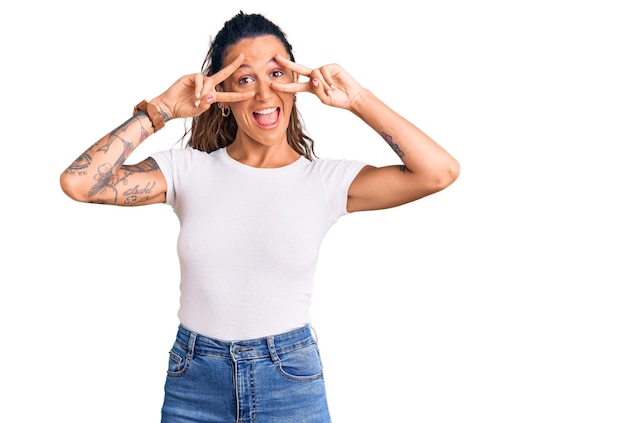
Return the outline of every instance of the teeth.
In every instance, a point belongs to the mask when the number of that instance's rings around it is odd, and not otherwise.
[[[264,110],[256,111],[255,113],[263,115],[265,115],[273,113],[277,108],[269,108]]]

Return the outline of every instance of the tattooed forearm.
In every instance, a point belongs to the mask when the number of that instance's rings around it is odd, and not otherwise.
[[[89,196],[91,197],[109,188],[113,189],[116,194],[114,199],[117,200],[117,191],[115,187],[123,178],[117,179],[113,169],[118,169],[131,153],[133,149],[133,144],[122,139],[121,140],[124,146],[124,149],[114,164],[106,163],[100,165],[94,178],[96,182],[89,192]]]
[[[112,171],[112,166],[108,163],[106,163],[100,166],[99,166],[96,174],[93,178],[97,181],[90,190],[89,193],[89,197],[92,197],[105,190],[110,187],[116,192],[115,187],[115,183],[110,182],[114,179],[114,175]]]
[[[132,121],[139,120],[136,115],[130,118],[125,122],[112,131],[111,131],[105,144],[104,144],[97,149],[96,152],[102,152],[106,153],[113,142],[117,139],[121,139],[121,134],[128,128]],[[142,127],[142,134],[143,132],[143,125]]]
[[[166,122],[170,120],[171,118],[167,113],[162,107],[160,104],[158,107],[159,112],[160,112],[162,117],[163,117],[164,122]]]
[[[118,188],[119,184],[126,185],[128,177],[134,174],[139,173],[151,172],[159,169],[158,165],[154,159],[150,158],[141,163],[123,167],[121,172],[114,173],[113,170],[118,168],[129,155],[132,149],[130,143],[124,142],[125,148],[123,152],[114,165],[107,163],[100,166],[94,178],[96,182],[89,192],[89,196],[92,197],[104,192],[109,188],[115,193],[113,203],[118,202]],[[151,184],[142,189],[136,188],[123,192],[122,195],[129,196],[133,195],[150,193],[156,183]],[[136,201],[130,200],[131,204]],[[129,203],[128,199],[125,203]],[[137,192],[132,191],[137,189]]]
[[[98,148],[97,152],[102,152],[106,153],[112,144],[116,139],[120,139],[124,142],[126,142],[123,137],[123,134],[134,120],[140,123],[141,127],[140,132],[141,130],[140,141],[142,142],[148,137],[148,133],[144,126],[144,120],[147,120],[147,115],[143,112],[139,111],[138,113],[134,115],[121,125],[112,131],[109,135],[106,143],[99,148]],[[134,148],[134,147],[131,143],[131,147]]]
[[[392,136],[384,132],[381,133],[383,134],[381,134],[383,138],[390,146],[399,157],[402,158],[405,154],[401,149],[398,144],[394,143],[393,140]]]
[[[94,155],[99,152],[107,153],[114,140],[119,139],[123,142],[125,147],[124,150],[125,154],[128,150],[132,151],[134,148],[133,144],[127,142],[121,137],[121,133],[126,130],[129,125],[133,120],[138,119],[137,115],[129,119],[109,134],[105,143],[99,147],[93,146],[79,157],[67,168],[65,172],[70,174],[83,175],[87,174],[87,169],[92,163]],[[143,141],[147,135],[147,133],[142,124],[141,132]]]
[[[75,174],[82,175],[86,174],[86,170],[90,165],[92,161],[92,157],[91,152],[87,151],[80,156],[67,168],[65,172],[69,174]]]

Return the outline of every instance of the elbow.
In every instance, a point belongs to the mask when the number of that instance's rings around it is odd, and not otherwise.
[[[460,164],[456,159],[452,158],[451,162],[447,168],[446,175],[447,173],[447,182],[446,187],[450,185],[455,181],[457,180],[460,174]]]
[[[81,187],[77,182],[75,178],[73,178],[65,172],[61,174],[59,182],[61,189],[67,196],[76,201],[81,202],[88,202],[88,195]]]
[[[460,172],[460,165],[458,161],[452,158],[445,166],[442,166],[433,178],[431,184],[432,193],[438,192],[448,187],[458,179]]]

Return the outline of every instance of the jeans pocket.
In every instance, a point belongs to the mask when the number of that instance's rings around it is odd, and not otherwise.
[[[319,353],[316,344],[311,344],[305,347],[285,353],[279,355],[278,372],[284,377],[290,380],[297,381],[312,381],[322,378],[322,365]]]
[[[185,373],[188,366],[188,360],[187,355],[185,350],[176,343],[173,348],[170,350],[169,355],[168,368],[167,372],[169,376],[179,376]]]

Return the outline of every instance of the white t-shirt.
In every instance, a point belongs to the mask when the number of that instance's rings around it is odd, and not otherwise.
[[[310,307],[319,248],[326,233],[338,218],[346,214],[348,188],[364,164],[356,161],[321,159],[310,161],[303,157],[291,164],[280,168],[255,168],[232,159],[224,148],[208,153],[189,148],[162,151],[153,155],[167,182],[166,203],[172,206],[181,223],[177,247],[181,272],[179,320],[184,326],[202,335],[224,340],[252,339],[287,332],[310,323]]]

